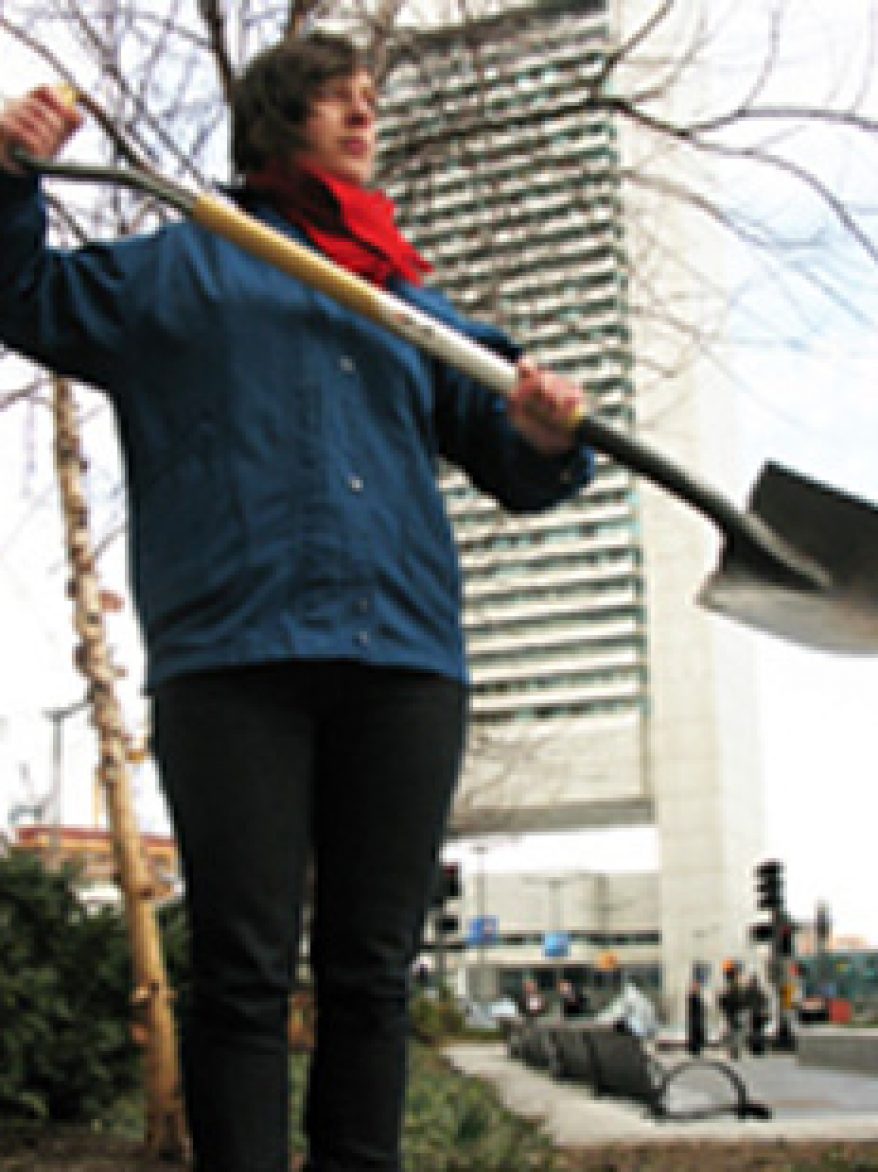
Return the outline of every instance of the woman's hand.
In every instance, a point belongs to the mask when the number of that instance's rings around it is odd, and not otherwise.
[[[518,380],[508,400],[507,407],[512,424],[538,451],[547,456],[556,456],[572,450],[575,444],[574,427],[587,411],[587,399],[584,391],[570,380],[540,368],[527,356],[517,362]]]
[[[53,159],[83,122],[82,116],[61,91],[49,86],[39,86],[23,97],[11,101],[0,112],[0,168],[12,174],[24,174],[23,168],[14,160],[13,151],[18,146],[37,158]]]

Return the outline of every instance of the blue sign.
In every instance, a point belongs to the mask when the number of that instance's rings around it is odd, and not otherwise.
[[[568,932],[549,932],[544,935],[543,948],[544,956],[548,959],[559,959],[568,957],[570,949],[570,938]]]
[[[467,939],[468,944],[477,946],[495,944],[499,938],[499,919],[495,916],[482,916],[471,919],[468,926]]]

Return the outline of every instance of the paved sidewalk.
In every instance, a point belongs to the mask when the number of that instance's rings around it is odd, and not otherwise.
[[[878,1140],[878,1078],[799,1066],[794,1056],[773,1054],[757,1059],[749,1057],[733,1064],[748,1088],[750,1098],[773,1108],[772,1120],[739,1119],[727,1113],[710,1119],[693,1121],[655,1120],[638,1104],[595,1096],[584,1086],[569,1082],[557,1083],[547,1074],[508,1058],[503,1044],[492,1044],[452,1044],[444,1052],[459,1071],[493,1083],[507,1108],[526,1117],[542,1120],[547,1133],[560,1145],[583,1146],[630,1141],[659,1142],[684,1139],[761,1140]],[[671,1108],[685,1108],[730,1101],[720,1082],[710,1083],[711,1075],[698,1075],[679,1088],[671,1101]]]

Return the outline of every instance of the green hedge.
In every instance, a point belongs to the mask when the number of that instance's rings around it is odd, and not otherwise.
[[[447,1038],[459,1036],[464,1030],[464,1017],[459,1008],[447,994],[431,997],[424,993],[419,993],[413,997],[410,1008],[411,1025],[413,1034],[421,1041],[427,1043],[440,1042]]]
[[[47,871],[33,855],[17,851],[0,860],[0,1113],[6,1120],[87,1121],[97,1116],[122,1090],[133,1085],[139,1077],[139,1054],[130,1037],[130,959],[125,925],[121,915],[113,909],[87,912],[75,896],[75,870]]]

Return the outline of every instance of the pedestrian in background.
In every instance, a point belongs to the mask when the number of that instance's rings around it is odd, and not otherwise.
[[[764,1054],[765,1050],[765,1031],[769,1021],[769,1001],[767,995],[761,986],[756,973],[751,973],[744,991],[744,1000],[748,1023],[747,1044],[750,1053],[756,1056]]]
[[[532,978],[526,978],[523,982],[522,988],[521,1005],[522,1015],[527,1018],[534,1018],[546,1013],[546,1003],[545,998],[539,989],[537,982]]]
[[[558,984],[558,995],[562,1018],[572,1018],[584,1015],[587,1011],[588,1006],[587,999],[581,991],[568,979],[562,978]]]
[[[741,1055],[743,1015],[745,1006],[744,995],[740,979],[740,967],[737,962],[729,960],[723,964],[723,987],[718,1000],[725,1027],[724,1040],[730,1058],[737,1060]]]
[[[706,1044],[706,1008],[702,985],[698,977],[694,976],[687,991],[686,1004],[686,1046],[689,1053],[694,1057],[699,1057]]]

